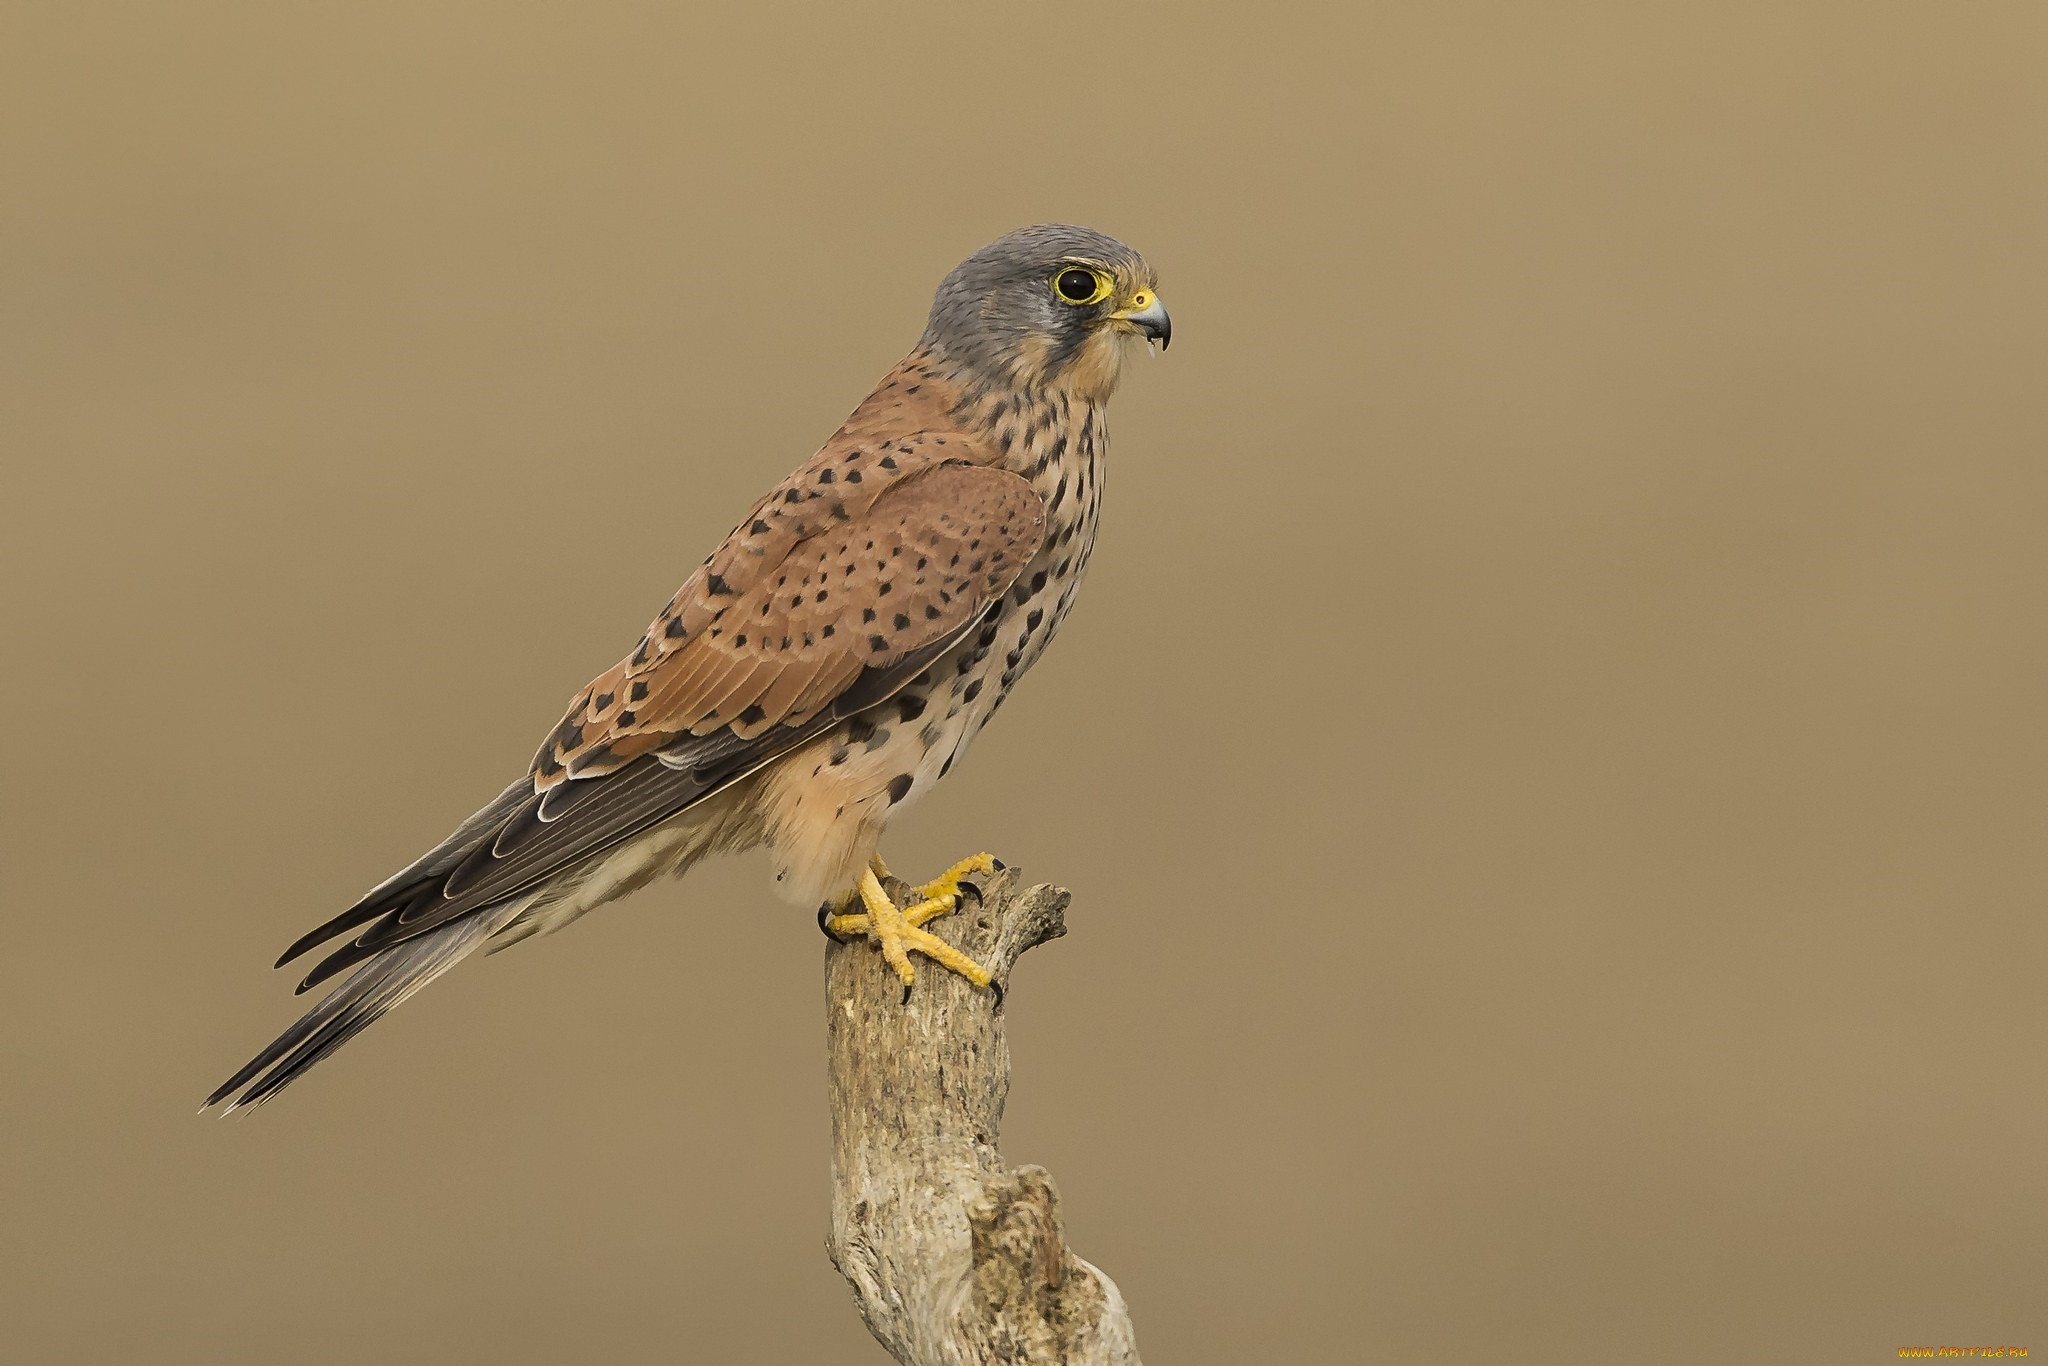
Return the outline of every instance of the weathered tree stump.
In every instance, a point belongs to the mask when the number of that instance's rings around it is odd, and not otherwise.
[[[833,1135],[834,1202],[828,1248],[874,1337],[904,1366],[978,1366],[993,1363],[1136,1366],[1139,1360],[1127,1307],[1113,1281],[1066,1246],[1051,1175],[1039,1167],[1007,1168],[996,1147],[1009,1081],[1010,1057],[1000,998],[922,961],[910,1003],[901,1003],[901,985],[864,941],[827,948],[828,1063]],[[990,968],[1001,985],[1024,951],[1064,934],[1068,891],[1044,884],[1020,890],[1017,872],[1008,869],[985,882],[983,900],[928,926]]]

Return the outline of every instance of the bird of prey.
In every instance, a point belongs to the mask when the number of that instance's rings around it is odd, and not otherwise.
[[[1107,440],[1105,410],[1131,342],[1170,343],[1170,323],[1150,265],[1122,242],[1081,226],[1037,225],[1015,231],[970,256],[939,284],[924,335],[816,454],[763,497],[670,600],[628,655],[579,691],[522,776],[435,847],[285,950],[279,965],[326,946],[298,991],[350,975],[208,1098],[233,1110],[265,1101],[400,1002],[472,953],[558,929],[586,912],[713,853],[768,845],[782,894],[817,913],[828,934],[866,937],[910,991],[913,952],[986,988],[990,973],[922,926],[956,907],[974,877],[1000,866],[986,853],[961,860],[899,905],[889,897],[877,848],[890,819],[944,776],[1051,639],[1071,606],[1095,543]]]

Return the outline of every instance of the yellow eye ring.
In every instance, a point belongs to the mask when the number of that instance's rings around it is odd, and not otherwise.
[[[1061,302],[1074,306],[1086,306],[1101,302],[1113,292],[1115,282],[1107,272],[1077,265],[1067,264],[1056,270],[1050,281],[1052,292]]]

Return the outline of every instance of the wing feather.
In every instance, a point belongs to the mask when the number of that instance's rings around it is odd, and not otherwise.
[[[629,657],[584,690],[535,760],[538,787],[614,771],[646,747],[631,748],[635,736],[711,735],[736,725],[743,735],[762,735],[816,711],[833,693],[812,690],[820,678],[848,687],[863,668],[885,667],[949,633],[1008,588],[1043,539],[1043,506],[1026,481],[1011,472],[971,462],[975,451],[955,432],[949,440],[921,433],[860,452],[870,477],[855,482],[864,467],[832,446],[764,501],[678,593]]]
[[[316,965],[299,989],[305,990],[381,951],[522,894],[685,809],[863,707],[885,699],[970,631],[1029,561],[1042,537],[1043,511],[1025,481],[1004,471],[947,462],[930,465],[873,502],[863,517],[829,525],[807,556],[814,585],[819,564],[838,567],[840,584],[792,605],[788,553],[741,598],[757,625],[746,642],[708,634],[662,658],[647,642],[667,630],[658,620],[632,658],[579,693],[526,782],[514,786],[409,871],[295,945],[288,958],[336,935],[358,932]],[[783,649],[783,629],[805,638],[808,647]],[[773,594],[785,605],[764,616],[759,609]],[[830,620],[802,609],[831,605]]]

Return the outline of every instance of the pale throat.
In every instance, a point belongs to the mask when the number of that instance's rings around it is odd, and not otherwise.
[[[1122,371],[1124,355],[1133,337],[1115,326],[1098,328],[1063,361],[1055,361],[1056,341],[1047,335],[1033,335],[1020,342],[1009,361],[1006,383],[1013,391],[1089,404],[1105,403],[1117,387]]]
[[[1096,330],[1056,376],[1052,378],[1050,387],[1063,388],[1073,397],[1095,405],[1106,402],[1119,383],[1130,338],[1115,327],[1106,326]]]

